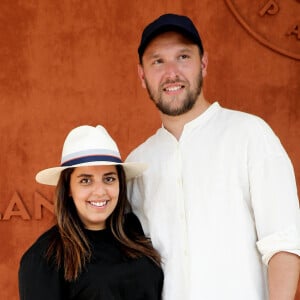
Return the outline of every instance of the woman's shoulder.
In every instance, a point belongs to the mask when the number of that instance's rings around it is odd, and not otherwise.
[[[130,213],[126,213],[124,219],[124,227],[127,234],[133,233],[139,235],[143,235],[144,237],[144,232],[141,224],[139,219],[138,218],[133,212],[128,212]]]
[[[26,250],[21,259],[21,262],[26,259],[36,257],[44,256],[44,255],[48,248],[51,240],[53,240],[54,237],[59,235],[58,227],[55,225],[49,229],[39,236],[35,242]]]
[[[37,239],[23,255],[20,261],[18,274],[20,299],[66,299],[62,294],[62,286],[64,283],[63,274],[62,270],[56,265],[54,260],[50,260],[47,255],[46,256],[52,238],[58,233],[58,229],[54,226],[42,234]]]

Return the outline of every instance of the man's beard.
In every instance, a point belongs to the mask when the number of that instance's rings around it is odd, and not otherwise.
[[[164,101],[161,93],[155,95],[149,84],[147,80],[145,80],[146,87],[150,98],[155,104],[158,109],[164,114],[171,116],[178,116],[183,114],[191,110],[196,102],[198,97],[200,94],[202,89],[203,81],[202,72],[200,71],[196,81],[195,88],[192,90],[188,91],[186,96],[182,101],[181,105],[177,107],[172,107],[172,103],[165,103]],[[181,82],[183,81],[176,80],[172,81],[168,81],[168,83],[172,83]]]

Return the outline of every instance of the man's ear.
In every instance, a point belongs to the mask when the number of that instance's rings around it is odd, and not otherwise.
[[[140,64],[138,64],[138,75],[141,81],[141,84],[143,88],[147,88],[146,87],[144,76],[144,73],[143,66]]]
[[[204,78],[207,74],[208,59],[208,55],[207,52],[204,52],[203,56],[202,54],[201,63],[202,75]]]

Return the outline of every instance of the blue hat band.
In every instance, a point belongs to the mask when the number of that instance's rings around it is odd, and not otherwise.
[[[90,155],[92,156],[87,156],[75,158],[65,162],[61,164],[62,167],[69,166],[73,166],[79,164],[91,162],[103,161],[107,162],[118,163],[122,163],[122,160],[119,158],[114,156],[104,155]]]

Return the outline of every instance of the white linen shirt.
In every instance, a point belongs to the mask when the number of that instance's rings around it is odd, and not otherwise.
[[[148,169],[144,174],[129,183],[129,197],[134,211],[140,219],[146,234],[150,235],[154,246],[162,256],[165,277],[163,295],[164,300],[238,300],[242,299],[255,300],[267,299],[266,265],[273,254],[280,251],[287,251],[300,255],[300,216],[294,172],[290,161],[279,140],[265,122],[256,116],[222,108],[216,101],[205,112],[185,126],[179,141],[163,127],[130,154],[126,161],[139,161],[148,163]]]

